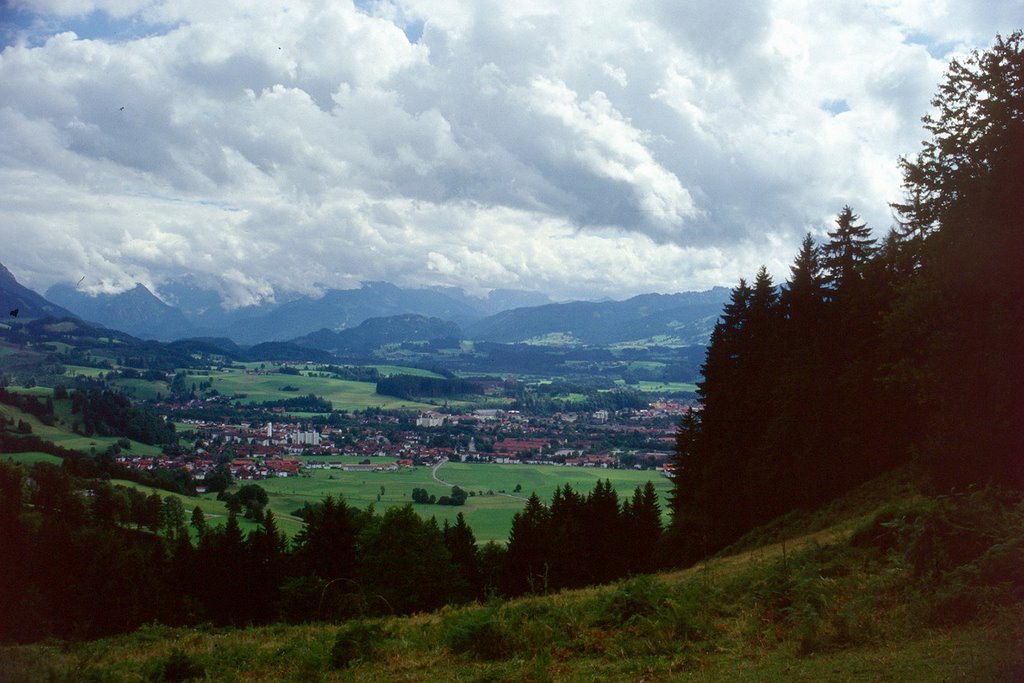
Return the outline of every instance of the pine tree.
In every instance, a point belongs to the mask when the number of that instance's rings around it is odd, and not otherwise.
[[[830,239],[822,248],[822,264],[826,273],[826,281],[835,295],[840,295],[860,280],[862,267],[874,252],[875,239],[870,238],[870,229],[864,224],[857,224],[859,218],[849,206],[844,206],[836,220],[836,229],[828,233]]]
[[[625,574],[625,558],[622,549],[625,544],[624,531],[617,494],[608,479],[595,482],[594,489],[589,493],[583,506],[583,533],[587,546],[585,578],[586,583],[597,584],[609,582]]]
[[[903,214],[905,230],[920,241],[920,266],[911,284],[903,289],[886,321],[886,340],[909,354],[892,372],[919,401],[917,408],[926,419],[923,432],[931,437],[922,447],[936,477],[948,486],[993,480],[1024,488],[1024,403],[1019,397],[1024,378],[1024,366],[1015,360],[1024,346],[1024,285],[1019,270],[1024,244],[1024,83],[1024,33],[1018,31],[1005,39],[998,36],[992,48],[952,62],[934,101],[935,113],[923,119],[931,137],[914,160],[902,160],[907,200],[895,206]]]
[[[820,250],[815,244],[812,236],[809,232],[803,240],[799,251],[792,266],[790,279],[783,288],[781,300],[786,318],[802,328],[810,327],[818,318],[824,297],[823,288],[825,280],[820,261]]]
[[[552,543],[550,528],[550,513],[534,492],[528,500],[523,510],[513,516],[507,549],[504,576],[504,593],[514,595],[528,592],[537,593],[546,593],[549,587],[549,574]]]
[[[551,548],[555,550],[550,557],[548,577],[549,587],[556,588],[579,586],[585,584],[586,560],[589,552],[583,524],[584,498],[570,487],[569,483],[555,489],[549,511],[549,525],[551,540]]]
[[[201,538],[207,529],[205,514],[197,504],[192,511],[190,524],[195,530],[198,537]]]
[[[965,60],[951,59],[945,79],[931,103],[935,111],[923,117],[924,126],[931,135],[917,156],[900,160],[906,194],[904,202],[892,204],[902,216],[904,229],[908,234],[928,235],[946,223],[956,204],[971,192],[978,183],[987,183],[995,173],[1009,173],[997,182],[1011,192],[1019,194],[1021,175],[1021,127],[1024,120],[1024,81],[1021,76],[1024,71],[1023,31],[1018,30],[1006,38],[997,35],[993,48],[983,52],[975,51]],[[1000,209],[1013,209],[1011,204],[1000,204]]]
[[[459,575],[444,542],[442,534],[434,519],[424,520],[414,511],[411,504],[387,509],[381,518],[363,528],[358,537],[359,559],[356,578],[362,588],[366,607],[376,613],[405,613],[437,609],[463,592]]]
[[[630,573],[651,573],[657,568],[659,547],[662,533],[661,510],[653,483],[649,481],[642,487],[636,487],[632,499],[623,503],[623,514],[625,533],[625,553],[628,561],[627,568]]]
[[[356,537],[362,525],[359,513],[347,505],[343,498],[336,499],[329,495],[320,505],[312,506],[307,514],[304,526],[294,538],[294,559],[301,574],[312,575],[327,581],[353,577],[356,563]]]
[[[451,525],[445,520],[442,531],[444,542],[466,589],[465,593],[458,596],[460,600],[479,599],[484,597],[484,589],[476,540],[471,528],[467,525],[463,513],[459,512],[456,517],[455,525]]]
[[[247,543],[249,566],[247,582],[252,588],[254,595],[260,596],[259,600],[254,600],[247,603],[247,615],[256,621],[268,621],[274,617],[284,573],[284,566],[287,544],[284,534],[279,530],[272,510],[267,510],[262,516],[260,527],[249,534]]]

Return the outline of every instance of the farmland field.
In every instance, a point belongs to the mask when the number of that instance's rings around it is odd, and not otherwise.
[[[530,465],[511,465],[447,463],[438,472],[438,477],[473,493],[463,506],[415,505],[414,510],[426,517],[435,516],[440,524],[444,520],[453,521],[458,513],[462,512],[479,542],[495,541],[503,543],[507,540],[513,515],[524,507],[523,499],[535,491],[546,503],[557,488],[565,484],[585,493],[592,490],[597,480],[609,479],[622,498],[631,495],[636,486],[642,486],[650,479],[662,496],[662,508],[666,509],[666,496],[671,486],[670,480],[652,471],[618,470]],[[313,470],[310,476],[279,478],[256,482],[268,491],[271,509],[278,515],[289,514],[307,502],[314,503],[328,495],[341,496],[352,505],[366,509],[371,503],[379,510],[411,503],[412,488],[423,488],[439,498],[450,493],[450,487],[433,480],[428,466],[391,472],[347,472],[340,470]],[[517,485],[521,486],[520,498],[501,494],[499,490],[511,494]],[[386,466],[391,460],[381,459],[381,464]]]
[[[29,424],[32,430],[32,434],[61,447],[78,450],[88,453],[92,449],[99,453],[119,441],[119,437],[109,436],[85,436],[73,432],[70,427],[74,419],[70,412],[70,400],[57,400],[54,405],[54,411],[57,422],[54,426],[45,425],[34,416],[8,405],[0,404],[0,414],[10,419],[22,420]],[[130,440],[132,453],[140,455],[155,455],[161,453],[161,447]]]
[[[0,459],[9,460],[26,465],[31,465],[37,462],[44,462],[57,465],[61,464],[62,460],[60,457],[51,454],[38,452],[23,452],[25,453],[0,454]]]
[[[158,489],[127,480],[116,480],[111,480],[112,485],[136,489],[148,495],[156,492],[161,498],[178,498],[182,503],[187,515],[191,515],[192,510],[197,506],[201,509],[206,516],[208,525],[215,526],[222,524],[227,520],[228,513],[223,502],[216,499],[215,494],[206,494],[195,496],[187,496]],[[302,527],[302,521],[294,516],[280,511],[272,505],[277,524],[280,530],[290,537],[294,536]],[[259,527],[257,523],[239,516],[237,521],[244,532],[249,532]]]
[[[405,375],[438,378],[444,377],[438,373],[423,369],[404,366],[388,365],[370,365],[366,367],[371,367],[376,369],[381,376]]]
[[[208,377],[212,378],[212,388],[227,396],[245,394],[238,403],[251,404],[292,398],[312,393],[331,402],[335,410],[362,410],[368,408],[396,409],[401,408],[430,408],[428,404],[404,400],[378,394],[374,383],[343,380],[327,377],[273,373],[259,375],[246,373],[235,370],[220,370],[189,377],[191,381],[199,382]]]
[[[473,493],[463,506],[414,505],[414,510],[424,517],[435,517],[441,525],[445,519],[453,523],[458,512],[463,512],[479,543],[507,541],[513,515],[523,509],[524,498],[535,492],[547,503],[557,487],[567,484],[584,493],[592,489],[597,480],[609,479],[622,498],[631,495],[635,487],[652,480],[661,496],[664,511],[670,481],[652,471],[613,470],[526,465],[504,465],[447,463],[439,469],[438,476]],[[291,514],[307,503],[317,503],[327,496],[342,497],[349,504],[364,510],[371,505],[379,512],[391,507],[400,507],[412,502],[412,489],[421,487],[439,498],[452,492],[450,487],[433,481],[430,467],[423,466],[395,471],[347,472],[337,469],[313,469],[308,475],[253,481],[269,493],[269,509],[273,510],[280,530],[292,538],[301,528],[302,522]],[[136,488],[149,494],[155,491],[162,496],[179,497],[189,513],[197,504],[208,517],[208,524],[217,525],[226,521],[227,509],[213,494],[182,496],[125,481],[115,483]],[[242,528],[247,531],[256,528],[256,523],[239,518]],[[359,458],[334,456],[329,460],[356,463]],[[518,484],[523,490],[516,495],[501,495],[499,490],[511,494]],[[379,464],[386,467],[392,460],[381,458]]]
[[[696,384],[680,382],[667,382],[639,381],[635,388],[644,393],[662,394],[671,393],[696,392],[698,388]]]

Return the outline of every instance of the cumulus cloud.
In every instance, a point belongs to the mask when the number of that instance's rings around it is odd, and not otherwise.
[[[116,291],[140,282],[154,288],[186,272],[218,288],[228,305],[246,305],[287,292],[311,293],[370,280],[459,287],[476,292],[498,287],[537,289],[559,298],[627,295],[728,285],[765,263],[781,280],[804,232],[824,233],[838,209],[849,203],[878,231],[890,225],[888,202],[899,198],[898,156],[918,150],[921,120],[949,57],[986,45],[1022,14],[1022,2],[889,0],[809,6],[796,0],[745,2],[482,2],[403,0],[298,3],[186,0],[14,0],[3,28],[8,43],[0,55],[0,234],[5,244],[3,262],[22,280],[38,289],[86,276],[91,291]]]

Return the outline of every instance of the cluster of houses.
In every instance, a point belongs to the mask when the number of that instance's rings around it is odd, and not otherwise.
[[[604,468],[626,467],[659,469],[668,476],[677,420],[687,405],[660,401],[646,410],[620,415],[604,410],[591,413],[557,413],[547,417],[525,416],[513,410],[483,409],[467,412],[426,411],[414,417],[400,418],[394,415],[351,416],[344,427],[294,422],[281,413],[274,413],[272,422],[231,424],[187,419],[199,436],[192,452],[176,458],[137,456],[124,451],[118,458],[127,466],[140,469],[185,468],[197,482],[222,463],[226,463],[235,479],[254,479],[297,476],[305,468],[350,471],[395,470],[404,466],[431,465],[443,460]],[[640,450],[602,446],[625,436],[643,439],[648,448]],[[436,439],[437,434],[460,433],[458,438]]]

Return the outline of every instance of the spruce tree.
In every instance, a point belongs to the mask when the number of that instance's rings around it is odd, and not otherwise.
[[[822,248],[822,264],[826,273],[826,282],[835,295],[840,295],[859,281],[862,267],[874,252],[875,240],[870,237],[870,229],[864,224],[858,224],[859,216],[855,214],[849,206],[844,206],[836,219],[836,229],[828,233],[830,239]]]
[[[550,513],[534,492],[528,500],[523,510],[513,516],[505,560],[503,585],[505,594],[517,595],[528,592],[535,593],[545,593],[549,587],[550,559],[553,547],[550,526]]]
[[[815,244],[812,236],[809,232],[803,240],[799,251],[790,270],[791,274],[789,280],[783,288],[781,299],[785,317],[802,328],[810,327],[818,317],[824,297],[823,286],[825,281],[820,260],[820,250]]]
[[[442,530],[444,542],[465,588],[465,592],[457,596],[460,600],[481,599],[485,596],[479,556],[475,537],[471,529],[466,523],[463,513],[459,512],[456,517],[455,525],[451,525],[445,520]]]
[[[627,569],[629,573],[651,573],[657,568],[659,547],[662,533],[661,510],[653,483],[649,481],[642,487],[636,487],[631,500],[623,502],[624,549],[627,561]]]
[[[896,207],[902,214],[905,230],[920,242],[920,264],[911,284],[903,289],[886,320],[886,341],[909,353],[892,373],[918,401],[917,408],[926,421],[922,433],[928,437],[920,448],[937,479],[947,486],[994,480],[1024,489],[1024,402],[1019,398],[1024,379],[1024,365],[1017,360],[1024,345],[1024,284],[1019,271],[1024,243],[1024,34],[1019,30],[1007,38],[997,37],[993,48],[952,62],[933,103],[936,111],[923,120],[931,135],[916,158],[902,160],[907,199]]]

